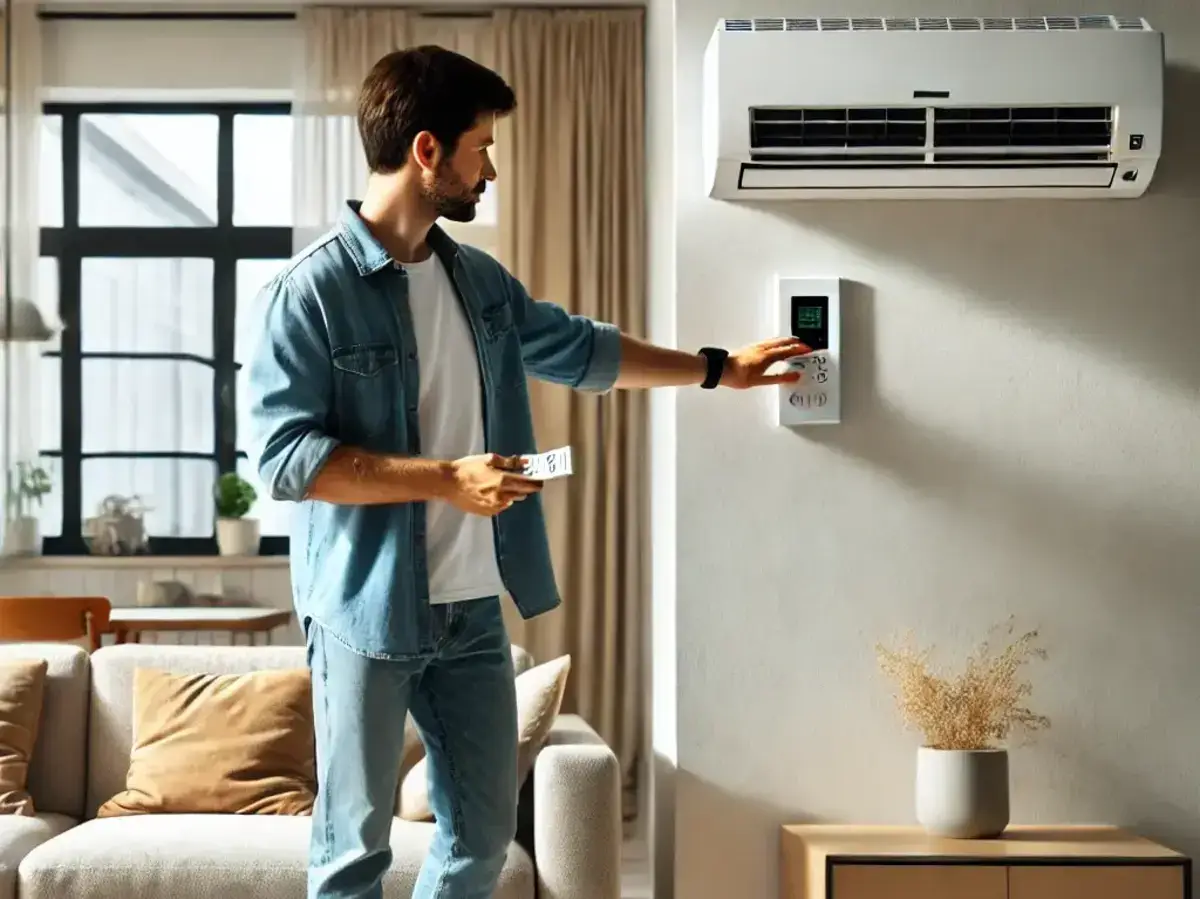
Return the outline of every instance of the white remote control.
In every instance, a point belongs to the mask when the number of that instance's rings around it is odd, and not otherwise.
[[[546,480],[569,476],[573,473],[571,448],[567,446],[531,456],[524,456],[525,465],[524,474],[529,477],[540,480]]]

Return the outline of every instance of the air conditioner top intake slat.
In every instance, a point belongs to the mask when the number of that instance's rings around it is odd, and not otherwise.
[[[730,18],[722,20],[722,30],[729,32],[877,32],[881,31],[964,32],[1010,32],[1051,31],[1062,32],[1096,30],[1135,31],[1154,30],[1145,19],[1131,16],[1089,15],[1083,16],[971,17],[774,17]]]

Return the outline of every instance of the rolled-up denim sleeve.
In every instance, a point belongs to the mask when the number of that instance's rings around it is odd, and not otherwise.
[[[297,292],[286,279],[278,279],[264,289],[266,296],[260,298],[259,307],[266,310],[263,328],[249,364],[251,446],[258,472],[273,500],[303,501],[322,466],[339,442],[325,432],[332,401],[333,385],[332,360],[323,320],[315,305]]]
[[[612,390],[619,373],[621,361],[621,332],[614,325],[571,314],[553,303],[532,299],[522,283],[509,275],[509,289],[526,369],[538,379],[567,385],[578,390],[601,393]]]

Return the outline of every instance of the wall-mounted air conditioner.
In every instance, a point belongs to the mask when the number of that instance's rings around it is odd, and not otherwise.
[[[1161,150],[1164,52],[1162,35],[1141,18],[1087,16],[1020,18],[770,18],[720,20],[704,58],[702,149],[707,193],[714,198],[744,200],[848,198],[1139,197],[1151,181]]]

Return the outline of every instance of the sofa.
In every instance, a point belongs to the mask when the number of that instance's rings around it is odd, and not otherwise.
[[[297,816],[156,814],[96,819],[98,806],[125,788],[132,739],[134,671],[141,666],[181,673],[237,674],[254,670],[305,667],[303,647],[166,646],[128,644],[104,648],[90,655],[70,644],[26,644],[0,645],[0,659],[45,658],[49,666],[40,726],[27,783],[37,811],[35,818],[0,814],[0,899],[251,899],[297,899],[304,896],[310,818]],[[510,849],[495,899],[618,899],[621,830],[619,765],[611,748],[578,716],[559,715],[521,792],[518,834]],[[386,899],[409,899],[434,826],[396,818],[390,835],[394,858],[382,888]],[[518,672],[532,663],[527,653],[513,649]]]

